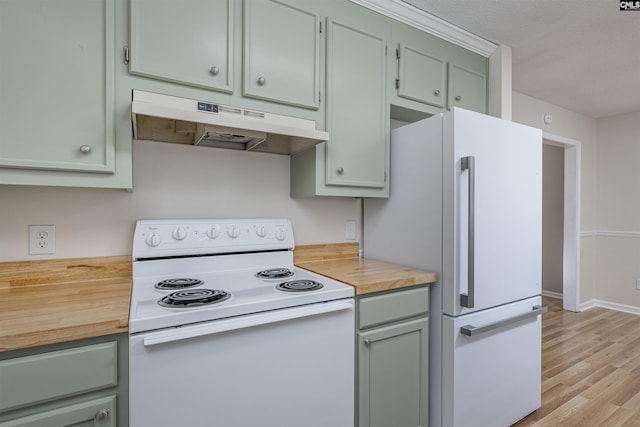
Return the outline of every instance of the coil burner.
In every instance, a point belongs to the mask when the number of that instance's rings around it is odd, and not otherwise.
[[[200,289],[187,289],[189,290],[176,291],[160,299],[158,302],[159,306],[174,308],[188,308],[196,306],[203,306],[218,303],[226,300],[230,298],[231,294],[222,290]]]
[[[185,289],[195,287],[204,284],[202,280],[190,278],[173,278],[163,280],[155,284],[155,289],[168,290]]]
[[[294,275],[293,271],[287,268],[273,268],[271,269],[263,270],[255,274],[256,277],[262,279],[284,279],[290,277]]]
[[[321,283],[311,280],[294,280],[281,283],[276,286],[276,289],[287,292],[302,292],[315,291],[324,287]]]

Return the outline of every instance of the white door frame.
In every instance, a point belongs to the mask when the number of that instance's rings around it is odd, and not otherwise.
[[[581,142],[576,140],[548,133],[543,131],[544,143],[564,148],[564,188],[563,251],[563,309],[572,311],[579,312],[580,290],[580,196]]]

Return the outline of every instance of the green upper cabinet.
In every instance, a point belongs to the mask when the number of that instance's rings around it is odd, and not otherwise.
[[[102,173],[114,173],[114,158],[113,63],[114,1],[62,0],[58,2],[47,2],[32,0],[3,0],[0,4],[0,167],[58,170],[87,171]]]
[[[130,50],[130,73],[188,85],[230,93],[234,91],[234,34],[235,4],[234,0],[130,0],[131,45]]]
[[[397,96],[430,105],[437,107],[444,108],[446,101],[446,75],[447,65],[445,61],[432,55],[427,52],[401,42],[396,51],[396,57],[398,61],[398,77],[396,81]]]
[[[386,50],[390,27],[390,19],[349,2],[331,3],[333,13],[327,20],[326,45],[326,118],[329,140],[305,151],[291,155],[291,196],[304,197],[317,195],[359,197],[388,197],[389,127],[389,106],[386,95]]]
[[[118,69],[116,39],[117,34],[116,0],[61,0],[53,2],[38,0],[1,0],[0,5],[0,183],[13,184],[131,188],[130,117],[128,140],[118,127],[126,114],[120,114],[121,99],[116,87]]]
[[[320,58],[321,20],[318,14],[275,0],[245,0],[243,29],[244,39],[243,60],[243,95],[305,108],[318,109],[320,104]]]
[[[439,113],[456,106],[484,113],[486,109],[486,77],[488,73],[488,59],[482,56],[403,23],[393,20],[392,27],[392,44],[395,50],[395,55],[387,60],[390,76],[387,82],[389,101],[392,105],[391,116],[400,120],[413,121],[430,115]]]
[[[455,107],[459,107],[470,110],[484,113],[486,109],[486,96],[487,88],[486,75],[463,67],[453,63],[449,63],[449,77],[448,102],[449,108]]]
[[[330,136],[327,146],[326,184],[333,185],[380,188],[385,187],[385,177],[387,153],[386,132],[388,130],[386,110],[385,83],[385,55],[386,41],[383,36],[356,27],[345,22],[329,20],[328,27],[327,70],[327,85],[329,89],[328,106],[328,129]]]

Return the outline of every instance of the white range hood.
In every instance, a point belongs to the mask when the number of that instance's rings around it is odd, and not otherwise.
[[[327,140],[330,136],[327,132],[315,130],[315,121],[228,106],[215,103],[134,90],[132,105],[132,118],[135,139],[234,149],[286,154],[297,152]]]

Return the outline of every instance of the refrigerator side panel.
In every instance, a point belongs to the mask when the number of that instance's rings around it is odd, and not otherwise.
[[[440,179],[441,175],[441,115],[430,118],[394,129],[391,134],[390,172],[390,199],[365,199],[363,203],[364,219],[363,253],[366,258],[399,264],[415,268],[425,269],[439,273],[441,254],[441,235],[440,231],[441,213]]]
[[[443,412],[442,425],[452,427],[509,426],[541,407],[541,315],[535,315],[477,335],[467,336],[461,333],[461,327],[469,325],[479,327],[531,312],[533,307],[541,304],[541,297],[535,297],[504,306],[457,317],[443,316],[443,329],[445,338],[443,342],[443,376],[450,379],[443,383]]]
[[[445,264],[453,266],[443,271],[451,271],[453,277],[443,278],[443,312],[453,316],[477,311],[541,294],[542,214],[542,137],[541,130],[460,109],[455,109],[444,118],[444,144],[453,145],[453,154],[445,149],[444,170],[444,195],[454,199],[445,201],[443,219],[444,242],[455,241],[456,245],[446,251]],[[473,296],[473,304],[466,308],[461,305],[461,294]],[[453,188],[446,187],[453,182]]]

